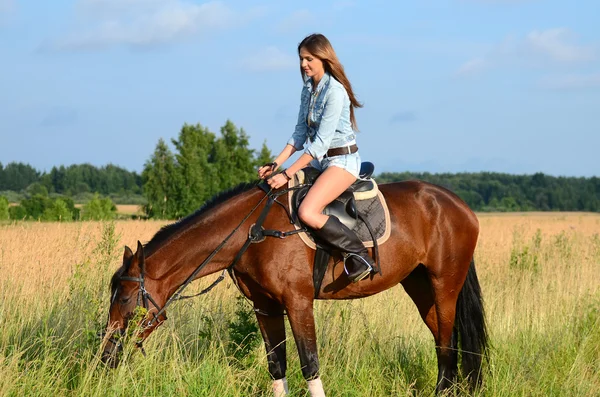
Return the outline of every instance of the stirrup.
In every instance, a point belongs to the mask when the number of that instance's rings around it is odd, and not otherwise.
[[[359,258],[367,267],[363,272],[354,277],[354,278],[350,280],[354,283],[358,282],[365,278],[373,271],[373,267],[372,266],[369,262],[360,255],[352,253],[346,253],[343,255],[344,259],[344,270],[347,276],[349,276],[349,272],[346,266],[346,260],[351,256],[355,256]]]

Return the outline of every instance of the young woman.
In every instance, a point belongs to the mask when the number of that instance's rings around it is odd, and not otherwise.
[[[273,162],[259,168],[258,175],[263,179],[268,177],[296,151],[304,149],[303,154],[286,170],[271,177],[267,182],[274,189],[284,186],[294,173],[310,164],[322,172],[304,199],[298,211],[299,218],[307,226],[325,243],[343,253],[346,272],[351,281],[357,282],[368,276],[373,268],[373,261],[365,247],[355,233],[344,225],[334,216],[327,216],[322,213],[325,207],[349,187],[358,178],[361,162],[356,143],[355,131],[356,127],[354,109],[362,106],[357,100],[341,63],[328,39],[323,34],[313,34],[306,37],[298,46],[301,74],[305,84],[302,91],[300,109],[295,131],[285,147]]]

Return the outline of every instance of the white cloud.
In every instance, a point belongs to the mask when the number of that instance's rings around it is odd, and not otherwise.
[[[187,0],[82,0],[76,5],[83,27],[64,38],[51,44],[51,48],[61,50],[85,50],[103,48],[118,45],[147,46],[165,43],[200,33],[204,33],[237,27],[260,15],[255,9],[246,12],[245,16],[219,1],[198,4]]]
[[[486,69],[503,66],[536,66],[547,67],[554,64],[569,64],[590,61],[595,59],[598,53],[597,47],[576,43],[576,35],[570,30],[566,28],[556,28],[542,31],[534,30],[524,36],[517,36],[511,35],[505,38],[501,43],[494,45],[486,55],[474,58],[461,65],[456,72],[457,75],[466,75]]]
[[[588,74],[573,74],[561,76],[557,76],[545,77],[539,81],[541,87],[553,89],[571,89],[594,88],[600,88],[600,72],[596,73]]]
[[[456,74],[459,75],[469,75],[481,72],[486,67],[486,63],[485,59],[481,58],[475,58],[464,63],[457,71]]]
[[[294,67],[298,67],[297,57],[284,52],[273,46],[270,46],[257,51],[241,60],[241,67],[247,70],[257,72],[266,72],[293,69]]]
[[[594,58],[595,52],[594,48],[574,44],[572,42],[575,36],[569,29],[563,28],[557,28],[544,31],[533,31],[528,34],[525,41],[525,46],[535,52],[541,55],[560,62],[574,62],[590,60]]]

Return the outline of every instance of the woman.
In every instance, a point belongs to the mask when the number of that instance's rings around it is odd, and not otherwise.
[[[349,187],[358,178],[361,162],[355,138],[356,123],[353,109],[363,106],[355,98],[351,85],[335,52],[327,38],[320,34],[313,34],[306,37],[298,46],[301,73],[305,84],[302,91],[300,111],[294,133],[283,150],[274,161],[259,168],[258,174],[261,179],[267,178],[296,151],[304,149],[304,153],[286,170],[271,177],[268,182],[272,188],[276,189],[286,184],[296,172],[310,164],[322,172],[302,202],[297,214],[302,222],[313,230],[314,234],[333,248],[343,253],[346,272],[351,282],[357,282],[368,276],[373,268],[373,261],[368,254],[367,250],[355,233],[344,225],[334,216],[327,216],[322,213],[325,207]]]

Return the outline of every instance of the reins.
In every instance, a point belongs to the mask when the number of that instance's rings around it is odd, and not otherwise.
[[[143,265],[139,277],[122,276],[118,280],[138,282],[140,285],[137,305],[149,310],[149,301],[157,309],[157,313],[153,313],[153,318],[148,320],[147,324],[141,324],[145,328],[152,327],[156,322],[160,321],[160,316],[164,314],[167,308],[175,301],[193,298],[207,293],[210,291],[225,278],[225,272],[230,272],[251,244],[263,241],[267,236],[282,238],[305,231],[307,229],[294,230],[289,232],[285,232],[274,230],[265,230],[262,226],[273,204],[276,203],[282,206],[286,211],[291,223],[293,223],[292,217],[290,212],[277,198],[292,191],[303,187],[306,185],[300,185],[284,189],[275,193],[271,188],[267,188],[264,184],[257,184],[266,193],[252,209],[233,230],[191,274],[186,279],[177,289],[175,293],[160,307],[145,288],[145,273]],[[192,283],[200,271],[206,267],[215,256],[258,208],[262,204],[265,199],[268,199],[257,220],[250,228],[247,239],[230,264],[224,269],[219,277],[207,287],[198,293],[191,295],[181,295],[187,286]],[[144,353],[141,341],[136,344]]]

